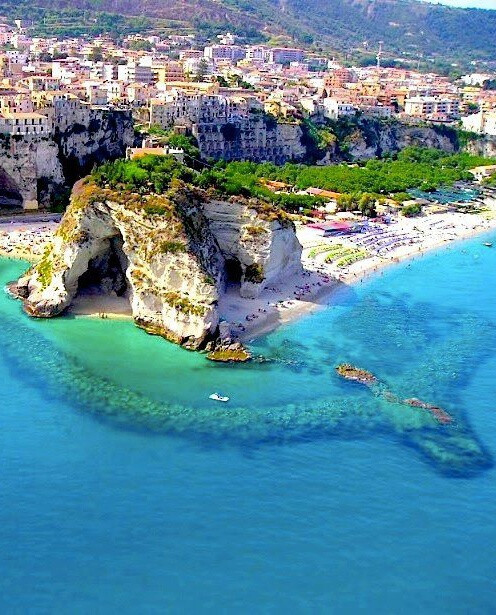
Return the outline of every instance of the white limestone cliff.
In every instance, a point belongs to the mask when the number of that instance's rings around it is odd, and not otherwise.
[[[23,299],[26,312],[35,317],[52,317],[61,313],[69,306],[76,295],[88,287],[97,288],[102,292],[129,296],[135,323],[149,332],[194,349],[203,347],[208,341],[217,337],[219,320],[218,299],[230,276],[226,263],[234,260],[239,264],[241,296],[256,296],[264,285],[301,269],[301,248],[291,222],[246,199],[226,201],[208,199],[205,193],[180,182],[166,195],[141,196],[133,193],[117,193],[109,189],[99,187],[89,179],[76,183],[70,205],[55,235],[53,243],[39,263],[28,271],[17,283],[17,295]]]

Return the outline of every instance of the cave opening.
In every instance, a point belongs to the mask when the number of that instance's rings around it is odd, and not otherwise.
[[[0,167],[0,209],[18,209],[23,207],[23,199],[18,186],[14,180],[4,169]]]
[[[234,258],[226,259],[224,269],[225,267],[225,277],[227,286],[236,286],[241,284],[243,272],[240,262]]]
[[[104,312],[109,311],[130,312],[130,301],[131,289],[126,276],[126,271],[128,267],[128,260],[123,250],[123,241],[120,235],[102,241],[101,247],[97,254],[90,259],[87,269],[79,278],[75,301],[80,307],[93,306],[95,311]],[[94,303],[96,298],[99,303]]]

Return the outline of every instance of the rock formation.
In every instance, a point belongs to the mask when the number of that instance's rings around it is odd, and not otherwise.
[[[10,208],[21,207],[25,209],[37,209],[39,204],[48,205],[52,192],[63,185],[65,181],[61,164],[59,159],[57,146],[51,138],[42,136],[26,135],[20,136],[0,135],[0,207]]]
[[[229,283],[239,284],[242,296],[257,296],[263,286],[301,268],[301,247],[296,238],[293,224],[281,213],[253,199],[233,198],[229,201],[212,200],[205,192],[174,179],[165,194],[139,194],[98,186],[92,178],[86,178],[75,185],[70,206],[63,218],[51,246],[40,261],[17,284],[17,293],[24,301],[26,312],[35,317],[52,317],[64,312],[77,293],[89,287],[129,297],[135,322],[149,332],[194,349],[200,348],[217,336],[219,317],[217,304],[219,295]]]
[[[388,390],[385,384],[378,381],[375,375],[368,371],[354,366],[350,364],[345,363],[336,366],[336,373],[345,379],[357,382],[370,388],[377,397],[380,397],[392,404],[397,404],[427,411],[432,416],[434,420],[443,425],[451,424],[453,420],[450,414],[440,407],[429,402],[425,402],[417,398],[400,399],[400,397]]]
[[[372,118],[362,117],[354,120],[345,119],[332,122],[328,127],[336,136],[334,143],[324,152],[317,153],[313,151],[313,157],[320,158],[317,162],[322,165],[336,163],[345,160],[365,160],[382,157],[387,154],[395,154],[407,147],[414,146],[439,149],[453,154],[461,148],[456,130],[452,127],[429,125],[419,125],[404,123],[393,119],[383,120]],[[309,148],[308,155],[312,154]]]
[[[108,109],[95,107],[76,101],[58,101],[54,122],[53,140],[57,144],[65,175],[68,185],[72,186],[74,182],[90,172],[95,164],[124,157],[128,146],[132,146],[135,141],[134,123],[131,111],[118,109]]]
[[[129,111],[95,108],[77,101],[58,101],[56,108],[47,111],[54,130],[46,135],[18,135],[0,134],[0,208],[13,208],[36,209],[40,207],[48,207],[53,201],[54,196],[68,193],[74,182],[89,172],[96,163],[123,157],[128,146],[133,145],[135,137],[132,115]]]

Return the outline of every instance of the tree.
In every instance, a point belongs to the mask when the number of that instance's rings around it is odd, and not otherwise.
[[[195,80],[199,82],[201,82],[205,81],[205,79],[208,73],[208,65],[207,61],[203,58],[199,61],[197,72],[195,76]]]
[[[129,49],[136,51],[150,51],[153,49],[153,45],[148,40],[142,39],[135,39],[137,40],[132,40],[129,44]]]
[[[103,51],[102,47],[98,46],[94,46],[91,53],[89,59],[94,62],[99,62],[103,61]]]
[[[402,215],[406,217],[413,217],[417,215],[421,212],[422,208],[421,207],[418,203],[412,203],[412,204],[404,206],[401,211]]]

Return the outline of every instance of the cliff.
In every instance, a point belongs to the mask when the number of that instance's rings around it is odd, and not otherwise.
[[[233,198],[229,201],[213,200],[205,192],[176,179],[171,181],[166,193],[141,195],[99,186],[89,177],[75,184],[70,205],[56,231],[53,243],[36,266],[17,282],[16,294],[23,299],[26,312],[35,317],[49,318],[61,314],[78,293],[89,290],[129,297],[135,323],[150,332],[192,349],[198,349],[217,336],[219,320],[218,299],[228,284],[237,284],[243,296],[256,296],[265,285],[301,268],[301,247],[295,236],[293,224],[263,204],[250,200]]]
[[[126,110],[99,108],[72,101],[60,101],[56,110],[53,138],[59,149],[59,155],[68,185],[72,186],[74,182],[90,172],[95,164],[124,157],[128,146],[134,145],[135,139],[134,123],[131,111]]]
[[[55,191],[59,189],[65,182],[62,166],[59,159],[57,146],[50,138],[32,135],[20,136],[0,135],[0,208],[11,208],[22,207],[26,209],[36,209],[39,204],[48,205]]]
[[[457,132],[453,127],[404,123],[393,119],[383,120],[372,118],[363,117],[359,118],[344,118],[338,121],[328,120],[318,125],[317,131],[323,131],[332,145],[324,149],[319,149],[317,144],[310,139],[307,128],[306,134],[307,156],[314,159],[318,164],[330,164],[346,160],[353,161],[366,160],[395,154],[407,147],[414,146],[439,149],[450,153],[458,151],[461,147]]]
[[[69,191],[75,181],[87,174],[97,163],[125,156],[126,148],[134,144],[135,134],[131,112],[119,110],[92,107],[78,101],[57,101],[55,108],[45,109],[46,114],[53,125],[53,130],[45,135],[18,135],[0,134],[0,208],[13,208],[36,209],[40,207],[48,207],[59,201],[64,204]]]
[[[496,137],[487,135],[483,136],[478,136],[474,135],[473,137],[468,139],[464,149],[470,153],[473,154],[489,158],[496,158]]]

